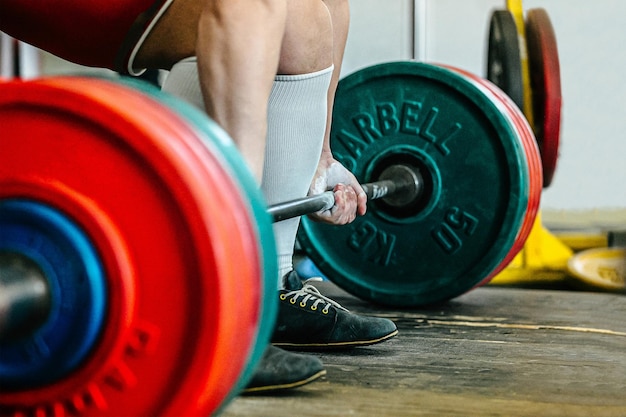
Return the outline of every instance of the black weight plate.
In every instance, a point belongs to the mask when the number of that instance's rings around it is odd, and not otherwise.
[[[522,66],[518,33],[513,16],[508,10],[495,10],[491,15],[489,31],[487,62],[487,79],[494,83],[510,97],[519,108],[523,110],[523,89]]]

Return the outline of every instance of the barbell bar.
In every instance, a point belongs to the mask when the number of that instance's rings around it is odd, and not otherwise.
[[[402,164],[398,164],[389,167],[382,173],[379,181],[361,185],[366,194],[368,201],[372,200],[381,199],[394,206],[401,207],[414,202],[420,197],[423,186],[423,181],[417,168]],[[328,191],[323,193],[270,206],[268,211],[275,223],[287,219],[329,209],[333,207],[335,203],[334,191]]]

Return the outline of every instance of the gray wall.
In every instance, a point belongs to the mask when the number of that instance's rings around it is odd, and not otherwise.
[[[560,156],[552,185],[543,192],[541,208],[554,210],[626,209],[626,118],[622,115],[626,106],[626,84],[622,78],[626,61],[622,49],[626,41],[626,29],[624,22],[626,3],[622,0],[525,0],[523,9],[541,7],[547,10],[555,30],[559,49],[563,101]],[[451,64],[484,76],[488,22],[492,9],[505,7],[506,0],[352,0],[352,21],[343,70],[344,74],[375,63],[396,60],[414,59]]]

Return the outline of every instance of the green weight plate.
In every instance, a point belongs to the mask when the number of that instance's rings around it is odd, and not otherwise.
[[[369,67],[344,78],[339,84],[334,110],[331,144],[335,157],[354,173],[361,182],[373,182],[387,166],[400,163],[415,166],[424,178],[424,196],[410,207],[394,208],[379,200],[370,202],[367,214],[346,226],[330,226],[303,219],[299,232],[299,241],[307,254],[327,277],[351,293],[375,303],[398,306],[417,306],[451,299],[467,291],[489,275],[502,261],[514,243],[528,204],[528,179],[524,150],[500,103],[492,100],[468,80],[444,68],[413,62],[398,62]]]
[[[513,16],[509,10],[496,10],[491,14],[488,42],[487,65],[487,79],[494,83],[506,93],[515,103],[520,109],[524,109],[523,104],[523,89],[522,66],[518,33]]]

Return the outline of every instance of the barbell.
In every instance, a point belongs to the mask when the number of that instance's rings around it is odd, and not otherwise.
[[[31,81],[0,83],[0,122],[3,126],[0,159],[0,271],[3,286],[21,295],[9,298],[0,331],[0,401],[11,414],[72,413],[94,415],[208,415],[224,405],[245,386],[270,339],[276,312],[275,280],[277,269],[271,222],[320,210],[332,204],[332,192],[267,208],[250,173],[227,135],[201,112],[172,97],[143,84],[91,78],[56,77]],[[490,82],[455,68],[399,61],[366,68],[339,82],[330,143],[336,158],[356,175],[371,199],[368,213],[346,227],[324,225],[303,217],[298,239],[314,262],[339,285],[358,296],[376,303],[406,307],[446,301],[487,282],[521,250],[537,212],[542,182],[541,162],[533,133],[516,106]]]

